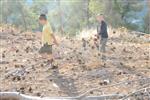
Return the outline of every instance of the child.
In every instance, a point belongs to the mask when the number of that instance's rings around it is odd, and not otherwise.
[[[57,41],[53,33],[50,25],[48,21],[47,22],[47,18],[45,14],[41,14],[39,18],[39,23],[43,26],[42,35],[42,46],[39,51],[39,52],[42,56],[42,58],[44,58],[48,60],[48,64],[52,64],[53,59],[52,52],[52,46],[54,42],[57,46],[58,45]]]

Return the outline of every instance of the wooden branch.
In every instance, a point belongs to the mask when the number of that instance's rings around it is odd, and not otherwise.
[[[111,94],[107,95],[95,96],[87,96],[83,98],[79,97],[42,97],[44,98],[41,97],[29,96],[22,94],[21,94],[17,92],[0,92],[0,100],[100,100],[109,99],[113,98],[118,99],[124,95],[118,94]]]
[[[41,99],[37,97],[33,97],[21,94],[17,92],[0,92],[0,100],[39,100]]]
[[[130,93],[123,98],[122,100],[126,100],[129,96],[131,96],[136,93],[140,92],[144,90],[150,89],[150,87],[145,87],[147,88],[143,88],[135,91],[131,93]]]
[[[101,87],[93,88],[85,92],[80,95],[81,97],[84,96],[92,91],[95,91],[100,90],[104,88],[112,87],[120,85],[127,83],[129,83],[142,80],[150,80],[150,77],[146,78],[143,78],[134,80],[124,81],[110,85],[105,86]],[[80,91],[80,93],[81,93],[81,92]]]

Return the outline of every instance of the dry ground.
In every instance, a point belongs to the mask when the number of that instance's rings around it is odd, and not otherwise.
[[[27,95],[44,96],[73,96],[81,94],[90,89],[94,88],[98,88],[106,86],[123,81],[135,80],[137,79],[150,77],[150,73],[149,46],[150,46],[149,39],[149,35],[138,36],[129,32],[115,31],[117,32],[110,33],[110,35],[107,46],[107,51],[106,56],[107,60],[105,61],[100,60],[100,54],[97,49],[93,43],[93,39],[88,39],[86,50],[84,50],[81,39],[73,38],[61,37],[63,38],[58,37],[60,45],[58,47],[54,46],[53,52],[55,57],[54,65],[56,65],[51,69],[47,71],[48,67],[46,64],[46,60],[39,58],[38,51],[40,47],[40,39],[36,33],[28,32],[21,32],[18,30],[13,28],[1,27],[0,40],[0,52],[1,56],[0,67],[0,91],[17,91]],[[101,89],[101,92],[91,92],[87,95],[95,95],[116,93],[121,94],[126,94],[132,91],[141,87],[150,82],[150,80],[140,80],[142,81],[137,81],[106,88]]]

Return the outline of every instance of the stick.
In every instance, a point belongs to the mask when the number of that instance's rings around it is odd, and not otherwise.
[[[128,98],[130,96],[138,92],[145,90],[150,89],[150,87],[145,87],[147,88],[142,88],[131,93],[130,93],[123,98],[122,100],[124,100]]]
[[[105,98],[109,99],[113,98],[117,99],[123,96],[124,95],[118,94],[112,94],[97,96],[86,96],[85,98],[77,97],[42,97],[44,98],[41,97],[29,96],[22,94],[21,94],[17,92],[0,92],[0,100],[12,99],[10,100],[14,99],[12,100],[104,100]]]

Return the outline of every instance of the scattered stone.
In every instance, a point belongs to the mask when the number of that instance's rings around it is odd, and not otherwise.
[[[39,91],[37,94],[36,92],[36,96],[39,96],[40,98],[41,94]]]
[[[28,91],[31,93],[33,92],[32,88],[30,86]]]

